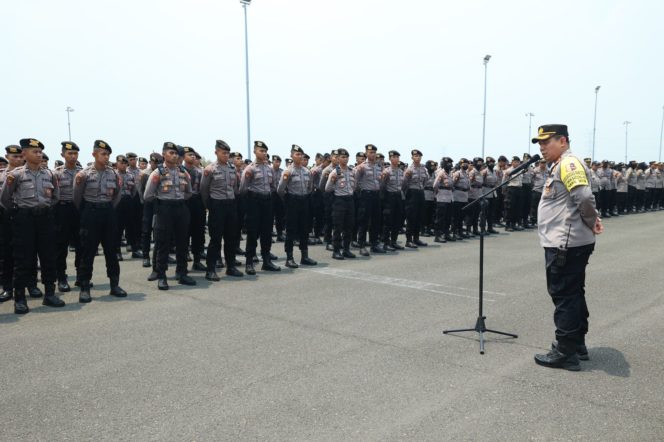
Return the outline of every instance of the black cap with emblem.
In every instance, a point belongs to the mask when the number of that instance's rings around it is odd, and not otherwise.
[[[261,149],[265,149],[265,151],[268,151],[268,147],[267,144],[261,141],[255,141],[254,144],[254,149],[260,148]]]
[[[304,153],[303,149],[299,146],[295,144],[293,144],[291,148],[291,153],[294,152],[298,152],[304,154]]]
[[[119,163],[124,163],[122,164],[128,163],[128,158],[124,155],[117,155],[116,158],[116,162]]]
[[[358,152],[356,155],[356,158],[365,158],[365,159],[367,158],[366,153],[362,152]]]
[[[271,162],[277,161],[281,162],[282,160],[280,156],[278,155],[272,155],[271,159],[273,161]]]
[[[154,161],[155,162],[160,163],[163,161],[163,157],[161,154],[153,152],[150,156],[150,161]]]
[[[79,147],[72,141],[64,141],[60,143],[62,147],[62,152],[71,151],[80,151]]]
[[[375,152],[377,151],[377,147],[375,145],[371,144],[367,144],[365,147],[365,151],[371,151]]]
[[[138,160],[139,163],[147,163],[148,161],[147,159],[143,157],[139,157]]]
[[[39,148],[44,149],[44,145],[38,140],[33,138],[24,138],[26,139],[21,139],[19,143],[22,149],[29,148]]]
[[[390,150],[388,153],[388,155],[390,158],[396,156],[396,157],[400,157],[400,153],[398,151],[394,150]]]
[[[42,161],[49,161],[49,158],[46,153],[42,153]]]
[[[411,149],[411,156],[416,156],[414,155],[422,156],[422,152],[421,151],[417,149],[413,149],[412,151]]]
[[[539,143],[541,141],[547,140],[555,136],[562,136],[569,137],[568,132],[568,128],[566,125],[558,124],[550,124],[546,125],[543,125],[538,128],[538,133],[536,137],[532,139],[532,143],[535,144]]]
[[[2,157],[0,157],[0,164],[8,164],[8,160],[6,158]]]
[[[339,148],[341,149],[337,149],[337,155],[342,156],[349,156],[349,152],[345,149],[343,148]]]
[[[230,146],[223,140],[216,140],[215,144],[215,148],[218,149],[224,150],[230,152]]]
[[[138,157],[137,154],[132,152],[128,152],[127,154],[126,152],[126,157],[127,159],[136,158]]]
[[[93,145],[93,149],[102,149],[108,151],[109,154],[113,152],[109,144],[102,140],[96,140]]]
[[[182,149],[182,155],[189,153],[191,153],[196,154],[196,150],[189,146],[183,146]]]
[[[22,152],[22,147],[18,145],[9,145],[5,147],[5,150],[7,154],[21,154]]]
[[[178,147],[175,143],[171,142],[166,142],[163,144],[162,151],[163,152],[172,150],[177,152],[178,151]]]

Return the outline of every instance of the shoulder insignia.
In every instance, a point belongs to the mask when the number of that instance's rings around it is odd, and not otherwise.
[[[563,158],[560,164],[560,177],[567,190],[569,191],[578,186],[588,186],[588,182],[584,167],[578,159],[572,156]]]

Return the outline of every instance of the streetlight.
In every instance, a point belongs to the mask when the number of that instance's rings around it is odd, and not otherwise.
[[[627,163],[627,159],[628,137],[628,126],[633,123],[629,122],[631,121],[624,121],[623,123],[625,126],[625,164],[629,164]]]
[[[251,146],[250,123],[250,106],[249,83],[248,39],[247,20],[247,6],[249,6],[252,0],[239,0],[244,10],[245,41],[245,62],[246,84],[246,107],[247,129],[247,158],[251,160]]]
[[[531,125],[532,117],[536,116],[533,113],[529,112],[524,115],[529,118],[528,140],[528,154],[530,154],[531,144],[532,146],[531,139]]]
[[[67,114],[68,124],[68,132],[69,136],[68,140],[70,141],[72,140],[71,135],[70,112],[74,112],[74,109],[69,106],[67,106],[66,110]]]
[[[659,157],[658,162],[662,162],[662,141],[664,133],[664,105],[662,108],[662,120],[660,132],[659,154]]]
[[[597,109],[598,91],[600,90],[600,86],[599,85],[595,87],[595,92],[596,96],[595,98],[594,119],[593,130],[592,151],[592,160],[595,161],[595,141],[596,125]]]
[[[486,157],[485,156],[485,137],[486,115],[486,108],[487,86],[487,66],[491,56],[487,54],[483,59],[483,63],[485,68],[484,85],[484,95],[483,118],[482,141],[482,158]]]

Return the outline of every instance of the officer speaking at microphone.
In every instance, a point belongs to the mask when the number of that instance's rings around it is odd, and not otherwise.
[[[588,360],[588,354],[585,344],[585,336],[588,330],[588,311],[585,298],[585,270],[595,245],[595,235],[603,232],[603,227],[595,207],[595,200],[590,187],[590,173],[580,160],[571,153],[567,125],[552,124],[541,126],[536,137],[531,140],[534,144],[539,143],[541,153],[549,166],[550,174],[545,183],[538,209],[538,230],[541,244],[545,250],[547,288],[554,304],[555,341],[549,354],[535,354],[535,362],[539,365],[576,371],[580,370],[579,359]]]

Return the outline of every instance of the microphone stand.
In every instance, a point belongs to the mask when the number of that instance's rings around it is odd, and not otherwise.
[[[463,207],[461,211],[465,211],[471,208],[476,204],[480,204],[480,223],[481,227],[480,238],[479,277],[479,313],[474,327],[461,329],[448,329],[443,331],[443,334],[466,332],[477,332],[479,336],[480,354],[484,354],[484,333],[492,333],[506,336],[514,338],[519,338],[516,334],[509,333],[486,328],[485,320],[486,318],[483,313],[483,295],[484,289],[483,284],[484,276],[483,272],[484,266],[484,241],[488,202],[486,196],[504,187],[511,181],[524,173],[529,168],[527,167],[513,175],[510,175],[509,179],[485,193],[475,200]]]

